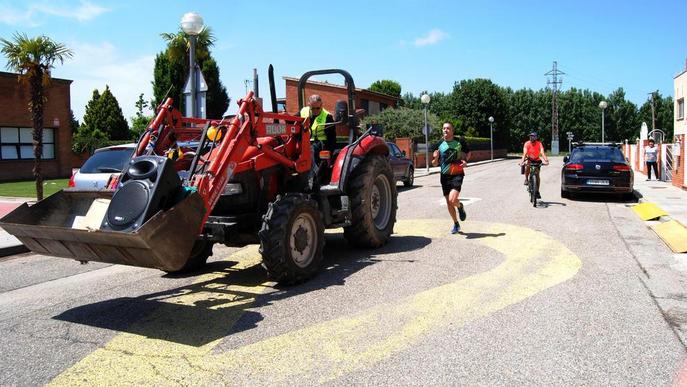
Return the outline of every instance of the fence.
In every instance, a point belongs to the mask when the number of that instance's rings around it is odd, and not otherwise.
[[[675,135],[675,143],[668,143],[658,144],[658,152],[659,177],[662,181],[669,182],[678,187],[686,189],[685,182],[685,174],[684,155],[687,150],[687,146],[684,135]],[[644,149],[648,144],[648,140],[641,141],[639,140],[634,144],[624,144],[623,151],[633,170],[646,174],[647,173],[646,166],[644,162]]]

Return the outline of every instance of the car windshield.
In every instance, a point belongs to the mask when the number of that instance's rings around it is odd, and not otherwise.
[[[133,152],[134,148],[116,148],[114,149],[101,151],[96,153],[88,159],[80,169],[80,173],[113,173],[120,172],[124,168],[125,164],[129,159]]]
[[[625,158],[619,149],[614,147],[585,147],[583,148],[578,148],[573,151],[570,161],[574,163],[589,162],[604,162],[625,163]]]

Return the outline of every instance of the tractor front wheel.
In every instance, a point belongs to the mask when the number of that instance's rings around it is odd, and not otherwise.
[[[282,284],[293,284],[304,281],[316,274],[323,260],[324,234],[324,225],[315,201],[302,194],[285,194],[270,204],[263,220],[262,228],[258,234],[260,242],[260,252],[262,256],[262,263],[271,278]]]
[[[195,271],[206,265],[208,259],[212,254],[214,242],[199,239],[195,241],[191,251],[189,259],[181,269],[174,271],[168,271],[168,273],[175,274],[181,274]]]
[[[373,248],[378,247],[386,243],[392,233],[396,219],[397,203],[397,192],[391,167],[387,159],[380,155],[370,155],[361,162],[351,175],[348,185],[348,189],[351,206],[352,220],[350,226],[344,228],[344,236],[350,244],[360,247]]]

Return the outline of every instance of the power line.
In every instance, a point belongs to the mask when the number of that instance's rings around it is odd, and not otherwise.
[[[557,66],[557,61],[553,61],[553,69],[543,75],[552,77],[547,79],[547,85],[552,85],[552,146],[551,144],[552,154],[557,155],[559,150],[559,139],[558,116],[558,105],[557,107],[558,91],[563,79],[558,78],[559,75],[564,75],[565,73],[559,70]]]

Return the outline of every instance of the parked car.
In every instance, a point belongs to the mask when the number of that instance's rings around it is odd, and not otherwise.
[[[405,152],[401,151],[395,143],[387,142],[390,150],[390,162],[394,175],[395,181],[402,181],[405,187],[411,187],[414,182],[414,169],[413,162],[406,156]]]
[[[570,155],[564,157],[564,163],[561,176],[561,197],[566,198],[575,193],[604,193],[619,194],[627,198],[632,197],[634,177],[632,169],[628,162],[616,144],[589,144],[580,144],[573,148]]]
[[[69,181],[69,187],[87,190],[105,189],[112,174],[116,173],[120,173],[133,154],[136,144],[128,144],[118,145],[97,149],[91,157],[84,163],[82,167],[75,171]]]

